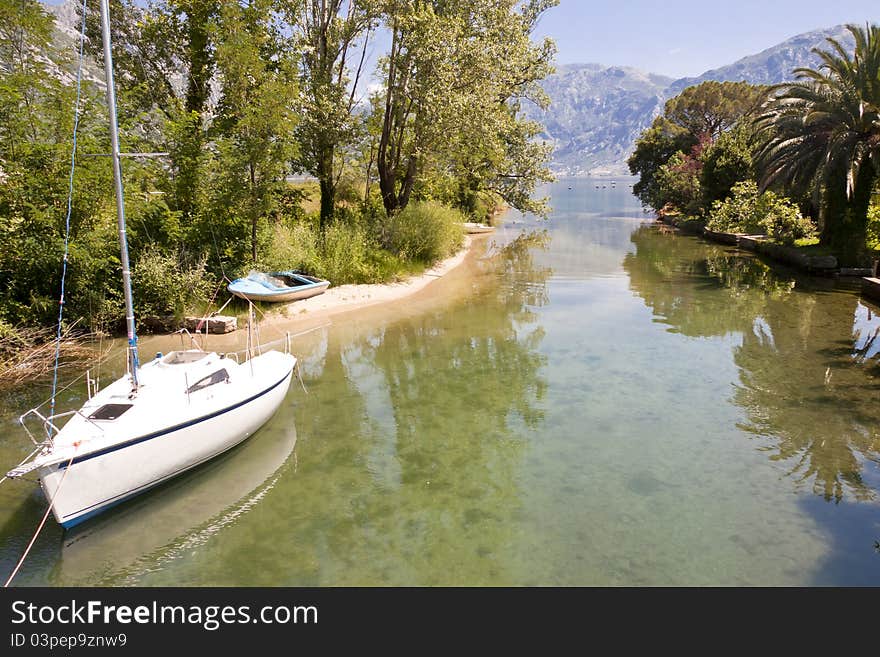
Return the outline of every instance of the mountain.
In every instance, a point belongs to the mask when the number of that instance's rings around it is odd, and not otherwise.
[[[553,102],[546,112],[533,109],[531,117],[541,122],[545,128],[544,138],[554,144],[554,169],[572,175],[581,175],[589,172],[614,174],[631,151],[632,145],[639,133],[649,125],[666,100],[666,91],[674,79],[625,67],[606,67],[599,64],[560,66],[557,73],[545,80],[543,87]]]
[[[798,35],[759,53],[745,57],[730,65],[708,71],[697,77],[689,77],[676,80],[626,67],[583,64],[560,66],[555,74],[547,78],[542,85],[552,102],[546,111],[525,107],[529,117],[542,122],[546,129],[542,137],[555,146],[551,168],[559,175],[620,175],[628,173],[626,161],[638,136],[662,110],[665,101],[681,92],[684,88],[707,80],[726,81],[745,81],[756,84],[774,84],[794,79],[793,70],[799,67],[817,67],[820,59],[810,50],[827,45],[826,38],[835,38],[851,52],[854,40],[843,25]]]
[[[75,84],[81,26],[78,11],[81,2],[65,0],[59,4],[49,4],[44,2],[44,9],[55,18],[55,28],[51,45],[52,53],[40,53],[40,59],[46,67],[47,74],[69,84]],[[95,83],[102,89],[105,85],[103,67],[86,55],[83,65],[83,79]]]
[[[842,24],[834,27],[800,34],[757,54],[745,57],[730,65],[708,71],[698,77],[684,78],[675,81],[669,88],[670,98],[685,88],[708,80],[723,81],[739,81],[744,80],[756,84],[774,84],[794,79],[793,70],[800,67],[816,68],[820,63],[818,56],[813,53],[812,49],[817,48],[828,49],[827,38],[834,38],[850,52],[854,49],[854,39]]]

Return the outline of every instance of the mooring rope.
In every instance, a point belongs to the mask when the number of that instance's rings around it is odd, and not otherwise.
[[[50,406],[50,416],[54,414],[56,401],[62,332],[63,313],[65,301],[65,289],[69,255],[70,229],[74,188],[74,176],[76,163],[77,141],[80,116],[81,90],[86,24],[87,0],[83,0],[80,38],[79,47],[79,58],[76,81],[76,98],[74,110],[74,120],[69,178],[67,206],[65,221],[65,228],[64,249],[59,306],[51,401]]]
[[[79,442],[74,444],[74,451],[67,463],[65,470],[54,492],[49,500],[49,503],[41,521],[27,547],[12,572],[4,584],[4,588],[7,588],[19,571],[24,562],[36,541],[45,524],[52,509],[53,504],[66,478],[79,446]]]

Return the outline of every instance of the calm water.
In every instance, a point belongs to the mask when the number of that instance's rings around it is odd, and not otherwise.
[[[283,408],[258,435],[220,459],[67,535],[48,524],[17,584],[204,585],[794,585],[853,584],[880,585],[880,438],[880,317],[851,289],[771,271],[759,259],[668,232],[653,224],[621,181],[616,189],[595,189],[595,180],[562,181],[550,189],[555,210],[547,223],[510,214],[504,227],[478,247],[480,257],[446,281],[441,302],[427,294],[391,307],[338,319],[295,340],[309,394],[294,385]],[[45,502],[33,485],[9,481],[0,487],[0,571],[8,574],[41,517]],[[46,395],[45,385],[3,396],[0,460],[10,467],[27,453],[27,438],[14,427],[13,416]]]

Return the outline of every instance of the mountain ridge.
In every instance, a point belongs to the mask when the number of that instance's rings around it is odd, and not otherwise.
[[[850,52],[853,47],[853,38],[843,24],[799,34],[757,53],[746,56],[728,65],[709,70],[699,76],[676,79],[630,67],[594,63],[562,65],[541,84],[552,101],[547,111],[532,107],[526,109],[527,116],[541,122],[546,127],[541,137],[555,147],[551,168],[557,175],[624,175],[628,173],[626,162],[639,135],[663,109],[665,102],[689,86],[709,80],[724,81],[745,81],[755,84],[776,84],[794,79],[793,69],[801,67],[817,67],[821,62],[811,49],[826,46],[828,37],[837,39]]]

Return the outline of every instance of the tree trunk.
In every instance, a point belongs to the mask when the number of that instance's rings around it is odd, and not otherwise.
[[[366,176],[364,196],[364,205],[369,204],[372,170],[375,158],[375,139],[371,139],[369,158],[366,169]]]
[[[257,238],[259,214],[259,206],[256,201],[255,194],[256,187],[255,184],[255,171],[253,163],[249,163],[249,168],[251,199],[251,237],[252,263],[257,264]]]
[[[327,228],[333,219],[335,207],[335,191],[333,187],[332,180],[322,178],[319,179],[320,195],[320,226],[322,230]]]
[[[417,157],[414,155],[409,158],[406,174],[402,183],[397,205],[398,209],[402,210],[408,205],[414,184],[418,164]]]
[[[823,230],[819,242],[829,245],[835,252],[842,265],[862,265],[866,262],[867,216],[870,205],[872,191],[876,175],[870,163],[865,161],[859,172],[852,197],[847,199],[842,183],[829,186]]]
[[[393,168],[387,165],[383,152],[380,149],[379,156],[379,162],[377,168],[378,173],[380,190],[384,207],[387,215],[393,214],[398,209],[398,198],[395,190],[396,184],[396,176],[394,175]]]
[[[333,165],[334,155],[332,147],[322,147],[318,157],[317,168],[320,192],[320,225],[323,231],[329,225],[333,218],[335,207],[335,195],[336,187],[334,183],[334,178]]]

